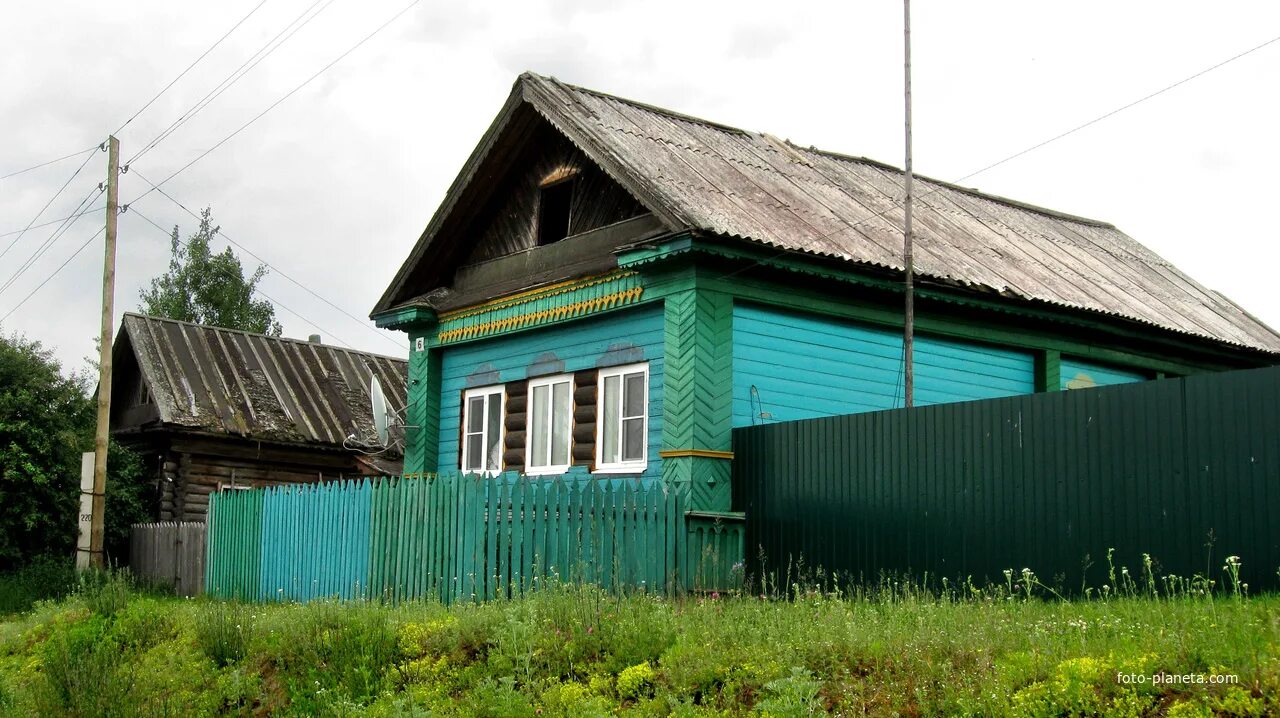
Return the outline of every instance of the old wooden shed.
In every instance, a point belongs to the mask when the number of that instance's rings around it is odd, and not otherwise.
[[[400,415],[405,407],[407,363],[403,360],[312,342],[248,333],[129,313],[125,315],[113,349],[111,432],[114,438],[139,450],[157,479],[159,500],[158,520],[204,520],[210,493],[225,490],[401,473],[403,452],[397,435],[385,448],[377,442],[370,401],[371,378],[377,377],[386,394],[391,413]]]

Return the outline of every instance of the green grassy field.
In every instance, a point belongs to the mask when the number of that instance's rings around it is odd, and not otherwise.
[[[1280,597],[1182,592],[1099,597],[1067,602],[1029,590],[1026,584],[924,593],[885,582],[872,593],[849,597],[794,589],[788,600],[710,596],[674,600],[642,596],[617,597],[588,587],[554,586],[522,599],[477,605],[338,603],[259,605],[167,598],[135,592],[118,575],[94,579],[66,599],[44,603],[0,622],[0,715],[41,716],[333,715],[338,716],[673,716],[838,714],[845,715],[1141,716],[1280,715]],[[1166,674],[1233,683],[1155,683],[1151,676]]]

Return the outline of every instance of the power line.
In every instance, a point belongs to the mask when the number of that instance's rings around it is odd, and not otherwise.
[[[91,189],[88,195],[80,202],[72,216],[66,219],[33,253],[0,288],[1,295],[23,274],[33,266],[43,255],[50,248],[73,226],[84,213],[79,212],[80,208],[93,199],[95,190],[100,194],[103,190],[100,186]]]
[[[400,342],[370,326],[367,320],[358,318],[333,302],[322,296],[305,284],[295,279],[232,238],[224,232],[219,232],[228,242],[266,266],[273,271],[352,320],[369,331],[389,342],[394,343],[399,349],[407,349],[408,345]],[[195,219],[200,220],[199,215],[188,208],[135,170],[133,174],[149,184],[157,191]]]
[[[173,173],[133,200],[130,204],[139,200],[165,184],[217,149],[309,84],[321,75],[382,31],[421,0],[412,0],[410,2],[375,29],[325,66],[278,99],[261,112]]]
[[[948,183],[936,183],[932,189],[916,196],[917,201],[945,189],[945,184],[956,185],[1066,137],[1154,98],[1191,81],[1280,41],[1280,35],[1217,63],[1131,102],[1096,117],[1075,127],[983,167]],[[901,206],[901,199],[891,199],[888,207],[854,223],[844,222],[845,226],[817,238],[826,239],[883,217]],[[723,279],[730,278],[772,259],[789,253],[793,250],[782,250],[719,277]]]
[[[344,341],[335,333],[316,322],[304,316],[295,310],[268,295],[258,287],[254,287],[252,291],[267,300],[292,314],[311,326],[320,330],[343,346],[351,349],[355,349],[351,345]],[[162,233],[172,240],[174,236],[151,219],[135,209],[131,209],[130,213],[135,214],[150,224]],[[214,265],[224,270],[229,278],[233,278],[230,269],[221,265]]]
[[[53,164],[99,149],[99,145],[94,146],[77,152],[72,153],[34,165],[30,167],[0,176],[0,181]]]
[[[61,194],[84,168],[93,157],[91,153],[45,204],[36,214],[24,229],[19,232],[17,237],[2,251],[0,251],[0,258],[6,255],[20,240],[27,230],[29,230],[35,222]],[[79,212],[79,207],[75,210]]]
[[[69,257],[55,270],[2,317],[0,317],[0,323],[2,323],[22,306],[59,273],[95,239],[105,231],[105,225],[91,236]]]
[[[5,237],[24,232],[28,229],[37,229],[60,223],[69,219],[86,214],[91,214],[105,210],[105,205],[91,209],[61,218],[44,222],[39,224],[32,225],[26,229],[16,230],[0,233],[0,237]]]
[[[136,161],[175,132],[251,71],[260,63],[291,39],[294,35],[328,8],[336,0],[330,0],[318,11],[306,18],[310,11],[325,0],[316,0],[292,21],[191,107],[171,123],[131,158],[127,161],[126,165]],[[287,32],[289,33],[279,43],[275,41]]]
[[[952,182],[957,184],[1066,137],[1167,92],[1233,62],[1280,41],[1280,35],[1273,38],[1153,92],[1136,100],[1117,108],[1064,132],[1004,158],[960,178]]]
[[[262,0],[180,73],[139,109],[112,134],[117,135],[130,123],[157,100],[220,44],[264,5],[267,0]]]

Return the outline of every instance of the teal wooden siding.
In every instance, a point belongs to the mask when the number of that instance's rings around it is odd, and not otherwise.
[[[1140,382],[1151,378],[1148,374],[1135,370],[1104,365],[1064,356],[1061,361],[1061,384],[1060,389],[1064,390]]]
[[[896,408],[903,406],[902,341],[900,332],[869,325],[739,303],[733,313],[733,413],[734,427]],[[1034,393],[1034,357],[1028,352],[919,335],[915,343],[916,404],[925,405]]]
[[[468,388],[523,380],[534,376],[643,362],[649,363],[648,466],[645,476],[651,478],[661,475],[659,453],[663,414],[662,396],[664,343],[662,307],[656,304],[536,330],[448,347],[443,350],[440,412],[439,471],[453,471],[459,468],[459,432],[462,391]]]

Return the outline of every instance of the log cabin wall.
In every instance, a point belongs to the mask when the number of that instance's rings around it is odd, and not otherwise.
[[[268,487],[294,483],[303,484],[321,481],[334,481],[368,475],[369,471],[348,455],[320,450],[284,447],[262,448],[254,442],[212,441],[208,440],[174,442],[164,456],[160,471],[160,520],[204,521],[207,514],[210,495],[218,491]]]

